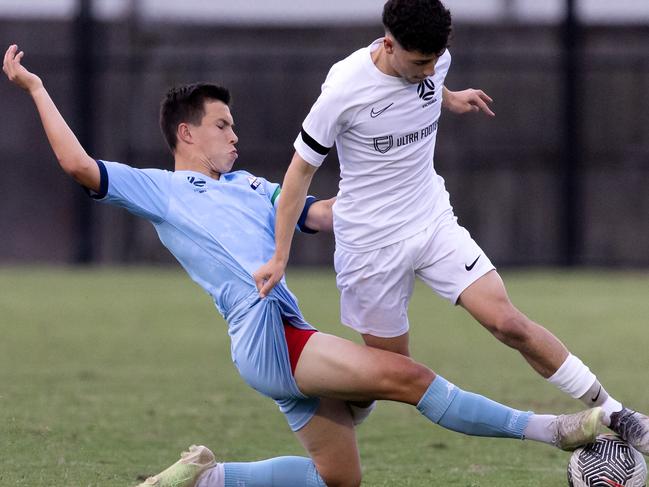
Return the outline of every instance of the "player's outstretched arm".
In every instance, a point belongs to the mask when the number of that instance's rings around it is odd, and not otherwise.
[[[11,45],[6,51],[3,62],[3,70],[11,82],[28,92],[35,104],[48,139],[62,169],[82,185],[95,191],[99,191],[100,179],[100,174],[96,163],[85,151],[63,118],[44,87],[42,80],[36,75],[25,68],[21,62],[24,55],[24,51],[18,51],[18,45]]]
[[[443,107],[454,113],[461,114],[471,112],[477,112],[481,111],[490,116],[495,116],[494,112],[489,108],[488,103],[494,102],[489,96],[481,90],[469,89],[455,92],[451,91],[444,87],[443,90]]]
[[[310,206],[305,222],[306,226],[310,229],[317,231],[326,231],[330,232],[333,231],[333,215],[332,208],[336,199],[335,197],[330,199],[317,201]]]
[[[254,272],[253,276],[261,297],[266,297],[283,275],[288,262],[293,234],[298,220],[301,213],[312,178],[317,168],[308,163],[296,152],[286,173],[282,186],[282,193],[278,205],[275,227],[275,240],[276,246],[274,255],[269,261]]]

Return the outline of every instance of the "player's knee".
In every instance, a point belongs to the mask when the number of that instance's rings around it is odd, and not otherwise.
[[[514,348],[518,348],[527,342],[530,336],[531,322],[528,318],[515,308],[511,308],[500,315],[489,328],[492,333],[502,342]]]
[[[393,368],[389,373],[387,378],[387,388],[391,390],[390,399],[396,400],[412,404],[416,404],[432,382],[435,376],[433,371],[409,358],[404,357],[403,362],[398,368]]]
[[[426,390],[434,379],[435,375],[432,370],[431,370],[425,366],[413,361],[413,362],[409,369],[409,382],[411,390],[422,391]]]

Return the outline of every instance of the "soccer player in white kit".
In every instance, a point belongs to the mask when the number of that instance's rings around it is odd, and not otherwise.
[[[439,295],[462,307],[503,343],[519,351],[534,370],[564,392],[590,406],[603,406],[606,424],[644,454],[649,454],[649,417],[626,408],[607,393],[594,374],[549,331],[527,317],[511,304],[503,282],[489,259],[464,228],[457,224],[443,180],[435,171],[433,161],[436,134],[442,107],[457,113],[481,111],[493,115],[487,104],[492,101],[482,90],[449,91],[443,84],[452,59],[447,45],[451,27],[451,14],[439,0],[388,0],[383,9],[384,36],[333,65],[294,145],[296,151],[283,182],[283,195],[276,218],[276,252],[270,261],[255,272],[257,286],[264,297],[282,276],[288,260],[294,227],[312,177],[335,143],[340,161],[341,180],[337,200],[333,207],[336,244],[334,259],[341,299],[341,322],[361,333],[367,345],[409,355],[407,307],[417,276]]]

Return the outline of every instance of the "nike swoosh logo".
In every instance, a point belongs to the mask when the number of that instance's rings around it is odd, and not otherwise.
[[[465,267],[466,271],[470,271],[472,270],[479,259],[480,258],[480,254],[470,265],[465,265]]]
[[[602,388],[600,384],[597,394],[593,397],[591,399],[592,402],[596,402],[600,395]]]
[[[373,108],[372,109],[370,115],[372,118],[376,118],[388,109],[394,104],[394,103],[395,102],[391,103],[382,109],[377,111]]]

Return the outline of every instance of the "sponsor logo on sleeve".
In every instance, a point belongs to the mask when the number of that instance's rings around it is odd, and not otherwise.
[[[257,178],[252,176],[248,176],[248,178],[247,178],[251,188],[254,190],[255,190],[261,185],[261,181]]]
[[[479,259],[481,255],[478,255],[474,261],[470,264],[469,265],[465,264],[465,267],[466,271],[471,271],[474,267]]]

